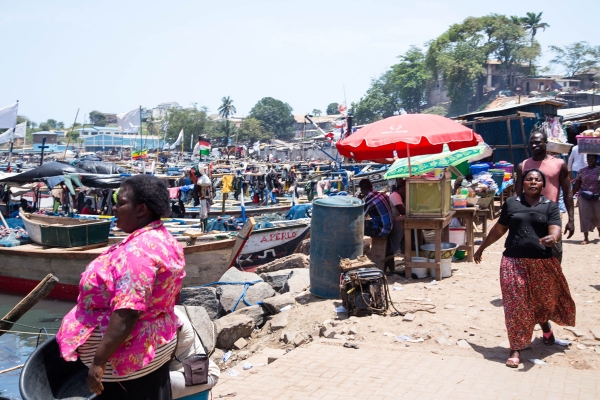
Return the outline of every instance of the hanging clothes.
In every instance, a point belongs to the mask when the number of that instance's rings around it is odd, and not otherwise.
[[[222,193],[228,193],[233,191],[232,185],[234,177],[233,175],[226,175],[221,178],[222,180]]]

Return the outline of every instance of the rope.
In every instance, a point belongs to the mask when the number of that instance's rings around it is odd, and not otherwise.
[[[23,324],[16,322],[9,321],[2,319],[0,319],[0,322],[9,323],[11,324],[29,328],[37,330],[42,328],[38,327],[34,326],[31,326]],[[43,328],[43,329],[55,330],[59,330],[59,328]]]
[[[25,366],[22,364],[20,365],[3,370],[0,371],[0,375],[1,374],[12,371],[19,369]]]
[[[26,332],[22,331],[6,330],[0,329],[0,332],[6,332],[23,334],[34,335],[42,335],[44,334],[48,336],[54,336],[57,334],[50,334],[46,332],[34,333],[36,332]]]
[[[214,282],[194,287],[204,287],[216,285],[244,285],[244,288],[241,294],[233,306],[231,312],[235,311],[240,301],[243,301],[248,306],[253,306],[246,298],[246,293],[249,287],[255,284],[261,282],[265,282],[260,279],[255,281],[243,282]],[[255,305],[262,305],[263,303],[262,301],[258,301]]]

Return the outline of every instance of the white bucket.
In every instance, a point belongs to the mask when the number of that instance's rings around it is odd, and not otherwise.
[[[444,278],[451,277],[452,273],[451,267],[452,265],[452,259],[450,258],[448,259],[441,259],[441,264],[442,278]],[[431,277],[435,277],[435,270],[432,268],[429,269]],[[435,262],[435,259],[429,259],[429,262]]]
[[[461,245],[465,245],[466,243],[466,227],[455,227],[449,229],[449,242],[458,244],[459,246]]]
[[[427,268],[412,268],[412,273],[414,273],[419,279],[422,278],[426,278],[427,276]],[[424,257],[411,257],[411,261],[414,262],[419,262],[423,263],[428,261],[428,259]]]

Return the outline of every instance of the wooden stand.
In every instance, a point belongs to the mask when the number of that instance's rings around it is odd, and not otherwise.
[[[409,218],[404,218],[405,240],[405,277],[409,280],[412,276],[412,268],[433,268],[435,271],[435,277],[438,281],[442,279],[441,262],[441,241],[449,241],[449,225],[455,215],[455,211],[450,211],[443,217]],[[435,262],[416,263],[411,261],[412,257],[411,252],[412,244],[411,229],[421,230],[428,229],[435,231]]]
[[[467,259],[469,262],[473,262],[474,244],[474,231],[473,227],[474,219],[476,213],[478,209],[477,207],[469,207],[461,209],[454,209],[455,214],[454,217],[463,220],[463,223],[466,228],[466,244],[458,246],[458,250],[467,250]]]

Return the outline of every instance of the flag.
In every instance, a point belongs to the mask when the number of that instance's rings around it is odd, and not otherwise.
[[[183,140],[183,135],[184,133],[183,128],[180,132],[178,137],[175,143],[173,143],[170,147],[170,149],[174,149],[181,144]]]
[[[16,125],[14,129],[7,129],[4,133],[0,134],[0,144],[7,143],[12,141],[17,138],[25,138],[27,122],[23,122],[23,123]]]
[[[166,120],[163,124],[161,130],[162,128],[162,131],[166,133],[168,129],[169,121],[170,120]]]
[[[125,133],[137,133],[140,125],[140,108],[135,109],[128,112],[117,114],[117,123],[120,130]]]
[[[259,152],[260,150],[260,142],[258,141],[253,144],[253,149],[255,152]]]
[[[145,158],[147,158],[147,149],[142,149],[144,150],[134,151],[132,153],[132,159],[135,160]]]
[[[18,102],[0,109],[0,128],[8,128],[12,129],[15,128],[17,118],[18,106]]]
[[[203,140],[199,140],[198,142],[199,152],[200,155],[206,155],[208,156],[210,154],[211,146],[209,142]]]

